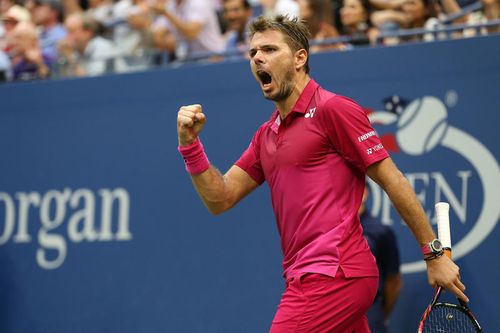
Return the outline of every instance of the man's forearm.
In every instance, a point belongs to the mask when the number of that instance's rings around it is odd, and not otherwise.
[[[225,177],[212,165],[210,165],[209,169],[199,174],[192,175],[192,182],[202,201],[207,208],[212,214],[217,215],[222,213],[231,207],[229,203],[229,192]]]
[[[399,171],[390,158],[384,160],[370,166],[368,170],[368,175],[382,187],[389,197],[393,205],[401,217],[406,223],[412,232],[419,244],[423,246],[435,237],[435,235],[420,202],[417,198],[413,189],[403,174]]]
[[[186,39],[191,40],[196,39],[201,30],[201,24],[194,22],[187,22],[182,20],[170,11],[165,9],[163,13],[165,16],[175,27]]]
[[[411,186],[405,177],[400,173],[397,182],[388,186],[385,190],[394,206],[400,215],[412,232],[421,247],[424,245],[435,237],[434,231],[428,221],[428,218],[420,202],[417,198]]]

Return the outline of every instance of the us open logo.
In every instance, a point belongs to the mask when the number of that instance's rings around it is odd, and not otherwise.
[[[440,99],[430,96],[424,96],[402,106],[399,98],[394,97],[386,105],[386,110],[370,112],[369,118],[388,150],[398,151],[393,156],[404,153],[406,157],[425,161],[421,170],[407,173],[405,169],[401,168],[407,178],[413,186],[419,181],[422,187],[433,183],[434,189],[415,190],[432,222],[433,218],[434,202],[447,200],[450,204],[450,209],[458,223],[462,223],[466,231],[458,238],[454,239],[452,230],[453,253],[455,260],[463,257],[480,245],[494,229],[500,216],[500,167],[495,157],[482,142],[463,130],[448,123],[448,111],[446,106]],[[386,195],[377,187],[370,183],[372,195],[371,213],[381,219],[383,223],[394,224],[394,212]],[[410,273],[424,271],[427,267],[420,257],[418,260],[402,263],[402,273]],[[472,196],[468,192],[470,186],[475,186],[481,194]],[[457,165],[464,165],[463,169],[453,169]],[[439,158],[448,160],[435,163]],[[474,206],[476,213],[469,213]]]

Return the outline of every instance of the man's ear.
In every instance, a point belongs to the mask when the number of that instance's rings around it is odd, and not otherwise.
[[[301,49],[295,52],[295,68],[298,70],[306,65],[308,58],[308,53],[305,49]]]

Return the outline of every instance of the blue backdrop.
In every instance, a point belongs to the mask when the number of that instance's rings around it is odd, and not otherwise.
[[[254,131],[272,113],[273,105],[263,99],[245,61],[135,74],[72,80],[0,85],[0,323],[0,333],[130,332],[267,332],[283,288],[279,242],[266,185],[262,186],[231,211],[216,218],[208,214],[194,191],[177,152],[176,115],[179,105],[202,103],[208,121],[202,136],[210,160],[224,172],[247,146]],[[498,124],[500,117],[500,35],[470,39],[312,55],[312,76],[325,88],[356,99],[367,111],[397,164],[413,185],[433,221],[433,202],[441,200],[451,203],[452,241],[472,307],[487,332],[494,332],[500,323],[494,302],[499,293],[500,266],[496,257],[500,240],[498,228],[500,187]],[[392,333],[416,332],[418,319],[432,295],[416,243],[380,191],[374,188],[370,208],[396,231],[402,256],[404,287],[390,324]]]

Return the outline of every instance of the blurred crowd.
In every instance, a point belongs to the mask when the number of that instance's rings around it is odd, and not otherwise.
[[[404,37],[387,37],[387,32],[419,28],[431,31],[453,24],[472,25],[500,19],[500,0],[246,0],[0,0],[0,81],[11,81],[41,79],[55,77],[93,76],[111,72],[129,72],[199,59],[206,61],[219,61],[245,57],[248,40],[246,29],[250,21],[258,15],[286,14],[299,17],[306,22],[312,34],[311,53],[327,50],[345,50],[362,45],[389,44],[441,38],[439,33],[425,33]],[[464,29],[453,34],[453,38],[481,34],[500,33],[500,25],[479,29]],[[476,4],[475,11],[464,10]]]

